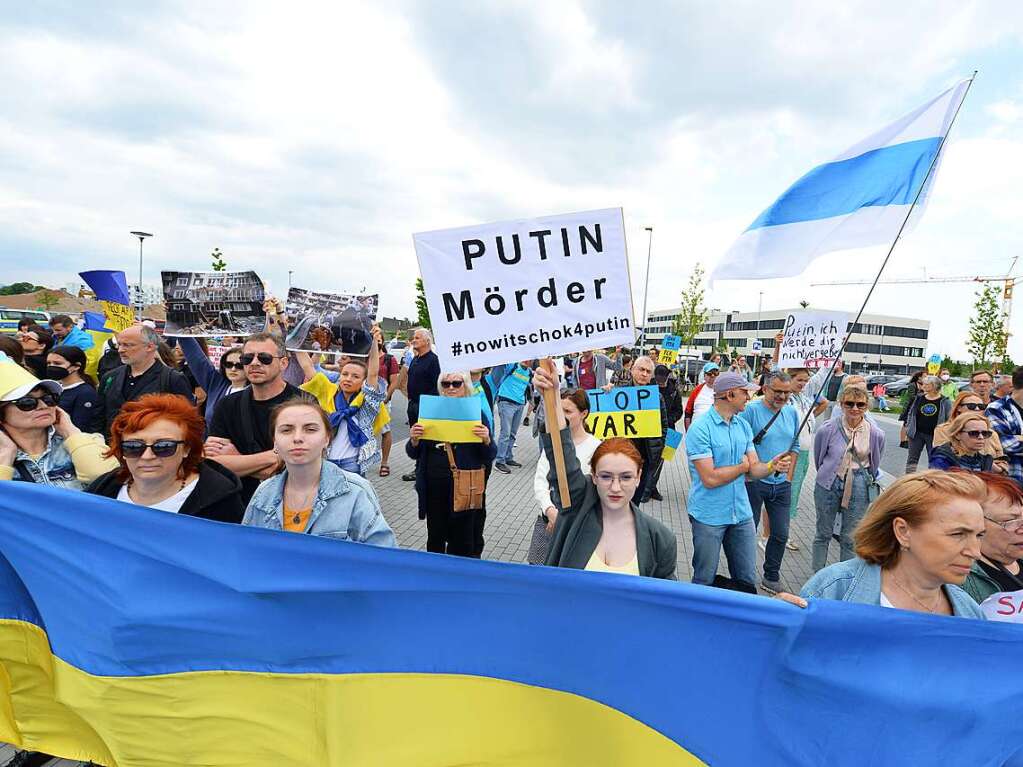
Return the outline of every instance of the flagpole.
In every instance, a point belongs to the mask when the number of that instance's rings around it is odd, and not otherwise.
[[[863,301],[857,314],[844,338],[837,356],[830,366],[821,387],[813,398],[813,403],[817,402],[821,395],[827,388],[832,378],[837,363],[841,358],[852,334],[860,321],[868,303],[913,212],[935,168],[948,136],[951,132],[963,104],[978,72],[975,69],[969,80],[966,88],[949,124],[949,128],[941,138],[935,155],[904,219]],[[806,426],[814,408],[810,406],[807,410],[790,446],[789,452],[798,452],[799,435]]]

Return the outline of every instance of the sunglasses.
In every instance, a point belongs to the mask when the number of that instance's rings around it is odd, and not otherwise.
[[[961,406],[965,409],[973,411],[980,411],[985,410],[985,406],[980,403],[965,403]]]
[[[868,408],[868,404],[864,402],[843,402],[842,406],[848,409],[866,410]]]
[[[963,433],[974,439],[978,439],[980,438],[987,439],[991,437],[993,433],[991,430],[964,430]]]
[[[37,409],[40,402],[49,407],[53,407],[58,404],[59,398],[51,393],[47,392],[37,397],[30,395],[25,396],[12,401],[11,403],[20,410],[24,412],[31,412]]]
[[[236,362],[225,361],[224,366],[225,370],[244,370],[245,365],[242,361]],[[268,362],[263,364],[269,364],[269,360]]]
[[[452,388],[457,389],[463,387],[463,381],[459,379],[454,379],[456,380],[441,381],[440,386],[444,389]]]
[[[269,365],[276,359],[280,359],[282,358],[266,352],[259,352],[258,354],[248,353],[244,353],[240,355],[239,359],[242,366],[247,366],[253,363],[254,360],[258,360],[260,364]]]
[[[148,448],[152,449],[153,454],[158,457],[165,458],[175,454],[179,445],[184,444],[183,440],[160,439],[150,444],[146,443],[142,440],[126,440],[121,443],[121,452],[124,456],[133,458],[142,456]]]

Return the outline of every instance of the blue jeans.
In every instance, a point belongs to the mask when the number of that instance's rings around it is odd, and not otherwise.
[[[758,528],[762,505],[766,507],[770,528],[770,535],[766,545],[765,560],[763,569],[764,579],[775,581],[779,580],[781,565],[789,535],[791,483],[787,481],[775,484],[760,481],[746,482],[746,489],[753,512],[754,525]]]
[[[361,467],[357,458],[349,458],[347,459],[328,459],[329,462],[346,471],[364,476]]]
[[[496,463],[504,464],[513,459],[513,448],[516,435],[520,425],[525,405],[499,400],[496,404],[500,426],[500,433],[496,458]]]
[[[742,581],[756,587],[755,567],[756,557],[755,527],[752,518],[740,523],[724,525],[706,525],[689,516],[693,532],[693,584],[712,585],[717,571],[721,550],[723,545],[730,577],[735,581]]]
[[[868,490],[869,476],[867,470],[860,469],[853,472],[853,485],[848,509],[841,509],[841,502],[844,490],[844,480],[840,477],[836,477],[829,490],[815,483],[814,496],[817,518],[816,532],[813,544],[812,559],[812,570],[817,572],[826,566],[829,546],[834,529],[836,516],[841,512],[840,553],[840,560],[844,561],[854,557],[853,532],[865,513],[869,504]]]

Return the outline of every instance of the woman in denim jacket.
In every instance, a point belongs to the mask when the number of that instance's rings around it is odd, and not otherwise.
[[[331,439],[329,420],[321,408],[305,399],[294,399],[278,406],[271,413],[270,423],[274,439],[274,450],[284,464],[284,471],[260,484],[249,504],[241,524],[392,547],[397,546],[393,533],[381,512],[378,499],[369,482],[358,475],[343,470],[324,458]]]
[[[977,476],[969,473],[931,470],[899,478],[872,505],[856,531],[856,558],[829,566],[813,576],[804,586],[799,597],[788,594],[778,597],[805,608],[808,599],[833,599],[934,614],[985,619],[975,601],[961,588],[981,552],[980,541],[985,531],[983,504],[987,498],[986,485]]]

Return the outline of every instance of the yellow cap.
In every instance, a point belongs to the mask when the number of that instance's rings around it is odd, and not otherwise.
[[[41,387],[59,396],[62,391],[62,387],[58,382],[51,380],[39,380],[27,370],[18,364],[4,353],[0,351],[0,402],[6,402],[15,400],[26,395],[34,389]]]

